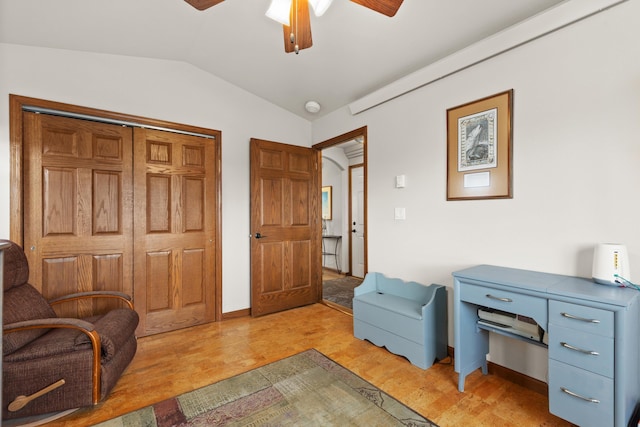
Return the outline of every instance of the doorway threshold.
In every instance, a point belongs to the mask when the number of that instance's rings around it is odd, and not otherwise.
[[[335,303],[331,301],[324,299],[323,298],[322,303],[323,304],[329,307],[344,313],[350,316],[353,316],[353,312],[352,309],[347,308],[341,305]]]

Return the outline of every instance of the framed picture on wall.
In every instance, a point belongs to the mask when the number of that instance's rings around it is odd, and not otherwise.
[[[332,186],[323,186],[321,195],[322,209],[322,219],[327,220],[332,220]]]
[[[447,110],[447,200],[458,200],[504,198],[512,198],[512,107],[513,89],[500,93]]]

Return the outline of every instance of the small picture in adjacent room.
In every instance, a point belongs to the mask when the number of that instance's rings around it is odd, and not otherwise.
[[[332,186],[323,186],[322,189],[321,199],[322,205],[322,220],[332,220]]]

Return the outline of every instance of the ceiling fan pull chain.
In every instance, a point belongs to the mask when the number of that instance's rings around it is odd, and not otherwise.
[[[297,21],[297,1],[294,0],[291,5],[291,12],[290,10],[291,18],[291,24],[290,31],[291,29],[290,37],[290,41],[293,45],[294,44],[296,40],[296,35],[294,32],[297,27],[296,23]]]
[[[293,32],[291,32],[290,37],[291,44],[295,43],[294,48],[294,51],[297,55],[299,52],[299,45],[296,43],[295,42],[295,36]]]
[[[293,24],[295,25],[295,28],[292,28],[292,31],[295,31],[295,35],[293,40],[291,41],[295,42],[294,49],[295,55],[299,54],[299,44],[297,43],[298,37],[298,0],[293,0],[294,2],[295,7],[294,16],[294,20]]]

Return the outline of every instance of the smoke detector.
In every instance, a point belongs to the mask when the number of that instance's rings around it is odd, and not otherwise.
[[[305,105],[305,109],[310,113],[314,114],[319,112],[321,107],[319,103],[315,101],[307,101]]]

